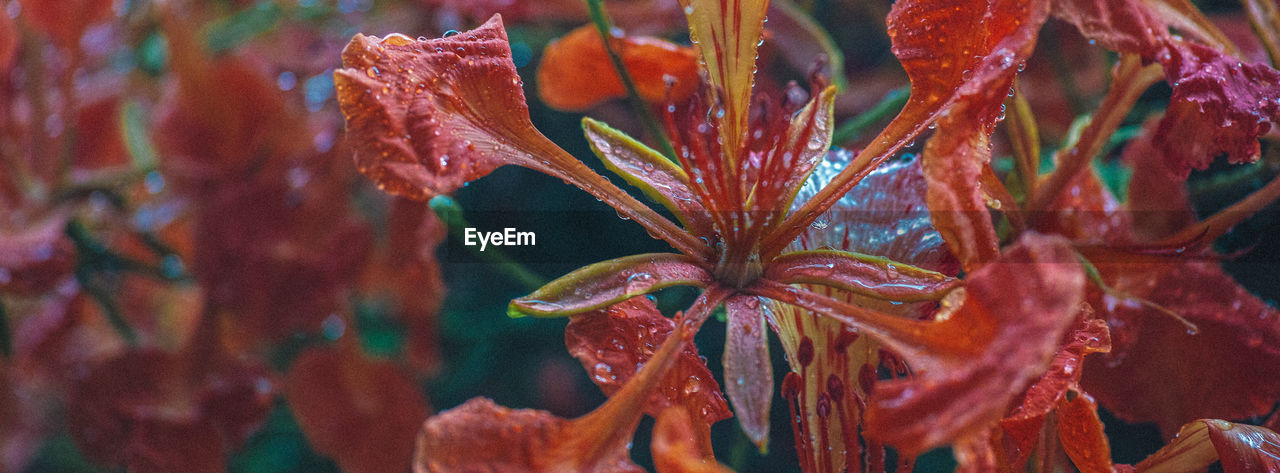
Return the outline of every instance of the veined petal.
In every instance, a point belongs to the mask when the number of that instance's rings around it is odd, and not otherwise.
[[[543,136],[529,122],[528,110],[500,17],[495,16],[479,28],[448,37],[419,42],[397,33],[382,39],[361,35],[355,36],[343,52],[344,69],[335,70],[335,84],[359,169],[389,193],[420,199],[447,193],[508,163],[546,170],[542,161],[565,154]]]
[[[838,91],[835,86],[828,86],[821,91],[802,109],[792,118],[782,142],[782,151],[792,153],[796,160],[785,171],[789,173],[783,183],[782,200],[771,208],[790,208],[797,194],[818,164],[828,154],[835,125],[834,114],[834,101]]]
[[[960,281],[939,273],[883,258],[836,250],[827,249],[792,252],[782,255],[775,259],[766,270],[765,276],[775,281],[788,284],[806,283],[833,287],[863,295],[889,300],[909,302],[940,299],[957,286]]]
[[[544,48],[537,72],[539,97],[550,107],[570,111],[581,111],[607,100],[625,97],[627,93],[617,73],[612,66],[597,29],[589,24],[578,28]],[[668,99],[677,102],[685,99],[697,91],[700,82],[696,55],[693,50],[658,38],[625,36],[614,39],[613,44],[632,78],[641,97],[651,103],[660,103]]]
[[[712,276],[693,259],[687,256],[667,253],[656,253],[629,256],[590,265],[574,271],[546,285],[527,296],[512,301],[507,312],[512,318],[527,315],[541,317],[564,316],[603,308],[633,297],[677,285],[704,287],[712,283]]]
[[[1057,431],[1063,449],[1081,473],[1112,473],[1116,470],[1112,464],[1109,443],[1103,431],[1103,425],[1097,414],[1097,404],[1092,397],[1085,393],[1080,393],[1073,399],[1062,398],[1058,403],[1057,408],[1059,419]]]
[[[674,330],[676,322],[663,316],[648,297],[635,297],[601,310],[574,315],[565,329],[565,342],[571,355],[579,359],[595,383],[607,395],[615,395],[652,358],[660,345]],[[696,438],[709,454],[710,450],[710,425],[732,416],[718,384],[693,344],[687,344],[679,354],[675,365],[667,372],[645,404],[644,411],[655,418],[662,412],[674,406],[687,411],[695,420],[691,428],[698,433]]]
[[[1003,82],[1019,68],[1048,12],[1047,0],[909,0],[896,2],[887,20],[894,53],[898,56],[911,81],[911,96],[897,117],[832,180],[830,185],[819,192],[794,213],[765,240],[763,254],[776,254],[869,173],[921,133],[953,104],[964,101],[981,92],[1004,92],[1009,86]]]
[[[449,192],[508,163],[542,171],[585,190],[641,225],[656,238],[661,238],[683,253],[699,256],[709,251],[700,241],[622,191],[539,133],[530,121],[521,82],[511,58],[510,48],[500,17],[495,16],[479,28],[448,37],[419,41],[394,33],[383,40],[358,34],[342,53],[345,68],[335,71],[335,83],[358,168],[387,192],[421,200]]]
[[[707,72],[712,86],[711,94],[720,94],[718,101],[714,95],[709,103],[723,105],[723,116],[719,118],[719,128],[726,153],[737,153],[741,151],[748,126],[748,114],[754,77],[757,48],[762,36],[769,0],[679,0],[686,14],[693,41],[698,45],[701,63]],[[735,154],[730,154],[730,162],[736,162],[739,157]]]
[[[769,414],[774,382],[768,347],[767,331],[759,297],[748,294],[738,294],[727,299],[725,304],[727,315],[726,340],[723,361],[726,391],[743,430],[762,452],[766,449],[769,433]]]
[[[688,176],[682,169],[656,151],[622,132],[590,118],[584,118],[582,124],[586,137],[593,151],[609,169],[671,211],[689,231],[700,236],[710,236],[713,230],[708,211],[690,189]]]

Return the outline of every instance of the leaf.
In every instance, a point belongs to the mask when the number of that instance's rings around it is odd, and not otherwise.
[[[788,284],[806,283],[832,287],[862,295],[887,300],[909,302],[940,299],[951,290],[958,286],[959,280],[938,273],[884,258],[837,250],[828,249],[793,252],[782,255],[774,260],[766,270],[765,276],[775,281]]]
[[[698,448],[697,436],[693,422],[688,412],[679,407],[671,407],[663,410],[657,417],[651,445],[655,468],[658,473],[733,473],[729,469],[717,463],[709,449]]]
[[[726,338],[723,361],[726,391],[745,433],[762,452],[766,450],[769,434],[769,414],[774,382],[768,347],[768,340],[764,316],[759,298],[753,295],[740,294],[730,297],[725,304],[727,315]]]
[[[539,317],[550,317],[570,315],[603,308],[633,297],[677,285],[704,287],[712,283],[711,275],[701,267],[698,261],[683,255],[664,253],[654,253],[628,256],[586,266],[561,277],[526,296],[513,300],[508,309],[508,314],[513,317],[528,315]]]
[[[1135,466],[1140,473],[1169,473],[1200,470],[1207,467],[1215,460],[1220,461],[1224,473],[1243,473],[1267,471],[1280,471],[1280,435],[1265,428],[1210,419],[1202,419],[1184,425],[1172,442]]]
[[[641,367],[650,361],[660,345],[674,330],[675,322],[661,315],[652,301],[645,297],[634,297],[597,311],[573,315],[565,331],[565,342],[571,355],[579,359],[593,380],[606,395],[612,396],[634,377]],[[680,353],[673,368],[663,376],[657,389],[649,398],[644,407],[644,412],[656,418],[665,410],[678,405],[697,421],[691,427],[698,433],[697,440],[710,451],[710,425],[732,416],[715,380],[693,344],[687,344]]]
[[[290,367],[284,390],[285,397],[309,443],[320,453],[334,459],[344,471],[355,473],[406,471],[410,468],[416,435],[428,411],[416,384],[391,362],[367,359],[349,335],[337,348],[311,348],[302,353]]]
[[[617,73],[613,68],[599,33],[593,25],[588,24],[577,28],[547,46],[543,51],[537,72],[538,97],[550,107],[568,111],[582,111],[608,100],[626,97],[626,92]],[[694,50],[658,38],[626,35],[613,38],[614,46],[632,78],[641,97],[651,104],[683,101],[698,90],[699,84],[697,57]]]
[[[587,140],[592,150],[610,170],[644,193],[648,197],[664,206],[676,216],[688,231],[700,236],[709,236],[714,234],[708,211],[690,189],[688,175],[681,168],[652,149],[622,132],[590,118],[584,116],[582,124]]]
[[[1217,155],[1225,153],[1231,163],[1254,162],[1260,155],[1259,137],[1267,133],[1280,118],[1280,72],[1261,63],[1243,63],[1212,48],[1195,43],[1171,40],[1166,52],[1167,59],[1162,60],[1169,81],[1174,87],[1170,105],[1156,132],[1157,149],[1166,155],[1166,163],[1185,179],[1191,169],[1206,169]]]

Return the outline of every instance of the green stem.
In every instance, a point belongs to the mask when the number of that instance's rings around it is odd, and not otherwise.
[[[523,285],[531,292],[547,284],[547,280],[538,275],[496,248],[480,251],[473,247],[468,246],[473,255],[486,263],[502,268],[506,276]],[[465,229],[471,226],[462,215],[462,208],[450,197],[441,195],[432,199],[429,204],[434,213],[446,224],[451,237],[460,241],[464,238]]]
[[[910,88],[905,86],[889,91],[882,100],[863,113],[856,116],[842,124],[833,134],[832,143],[838,145],[857,140],[868,128],[900,111],[907,101],[910,94]]]
[[[602,42],[614,68],[621,80],[627,93],[629,103],[640,118],[647,131],[657,141],[662,152],[667,159],[677,163],[675,150],[663,131],[656,117],[650,108],[641,97],[632,78],[621,57],[614,48],[613,43],[612,27],[603,9],[602,0],[586,0],[591,18],[601,37]]]

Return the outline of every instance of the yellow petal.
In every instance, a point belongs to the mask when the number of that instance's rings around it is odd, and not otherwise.
[[[723,116],[719,117],[720,132],[725,141],[726,154],[735,163],[746,131],[757,49],[760,41],[769,0],[680,0],[690,26],[692,39],[697,43],[702,63],[713,87],[712,94],[718,94],[724,110]],[[717,103],[714,95],[711,103]]]

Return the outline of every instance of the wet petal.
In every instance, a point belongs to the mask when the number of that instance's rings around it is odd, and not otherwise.
[[[723,361],[726,391],[745,433],[762,452],[766,449],[769,433],[769,414],[774,382],[769,354],[767,332],[760,300],[755,295],[741,294],[729,298],[725,304],[727,315],[726,340]]]
[[[550,44],[544,49],[537,73],[539,98],[550,107],[570,111],[582,111],[607,100],[625,97],[627,93],[611,63],[597,29],[589,24],[578,28]],[[697,91],[699,84],[697,59],[694,50],[657,38],[637,36],[615,37],[613,47],[622,59],[641,97],[650,103],[661,103],[668,99],[673,102],[681,102]]]
[[[1007,78],[1021,66],[1020,58],[1028,54],[1041,24],[1047,16],[1048,3],[1041,0],[954,1],[944,0],[896,1],[887,20],[893,49],[911,80],[910,98],[898,116],[854,158],[847,168],[834,178],[827,188],[819,192],[786,220],[779,231],[769,236],[765,244],[766,254],[783,247],[870,172],[921,133],[953,104],[970,100],[979,94],[1003,94],[1007,89]]]
[[[711,451],[699,448],[694,424],[690,416],[683,408],[672,407],[663,410],[657,419],[651,444],[656,471],[660,473],[733,473],[729,469],[716,463]]]
[[[1091,303],[1114,329],[1119,342],[1110,355],[1089,360],[1082,385],[1113,413],[1129,422],[1156,422],[1167,436],[1182,424],[1198,418],[1244,418],[1269,412],[1280,397],[1280,312],[1241,287],[1214,262],[1130,263],[1098,264],[1102,277],[1118,291],[1165,306],[1200,328],[1193,336],[1180,322],[1150,307],[1103,294],[1093,294]]]
[[[1105,353],[1111,349],[1109,332],[1105,322],[1099,319],[1086,319],[1075,327],[1068,342],[1055,356],[1048,370],[1025,393],[1022,400],[1009,415],[999,422],[1004,433],[1002,437],[1007,461],[1017,468],[1024,466],[1032,453],[1035,444],[1040,438],[1046,415],[1058,407],[1060,400],[1078,383],[1083,372],[1083,364],[1085,356],[1092,353]]]
[[[1078,311],[1083,297],[1084,275],[1069,244],[1061,238],[1027,233],[997,260],[970,274],[963,290],[944,300],[935,321],[915,321],[870,311],[806,291],[764,280],[750,291],[787,303],[815,310],[873,338],[907,361],[916,378],[878,382],[868,405],[866,421],[868,435],[912,454],[946,443],[971,440],[986,433],[1005,413],[1009,403],[1046,369],[1062,337]]]
[[[512,300],[507,313],[513,317],[528,315],[540,317],[564,316],[603,308],[633,297],[677,285],[705,287],[713,282],[710,274],[695,260],[686,256],[666,253],[636,255],[615,259],[583,267],[547,284],[527,296]]]
[[[635,377],[594,411],[574,420],[564,420],[547,412],[528,409],[514,410],[499,406],[485,398],[476,398],[427,420],[418,439],[414,462],[416,473],[466,473],[480,471],[499,473],[554,472],[639,473],[644,471],[629,460],[628,446],[646,403],[664,375],[677,360],[677,354],[685,343],[685,332],[679,326]]]
[[[448,37],[419,41],[397,34],[381,39],[357,34],[343,52],[344,68],[335,71],[335,84],[359,170],[389,193],[421,200],[452,191],[507,164],[519,165],[552,175],[585,190],[645,227],[652,236],[666,240],[683,253],[700,256],[708,250],[695,238],[639,202],[547,139],[533,127],[500,17],[495,16],[479,28]]]
[[[570,353],[580,360],[594,382],[608,395],[613,396],[649,361],[661,344],[674,330],[675,322],[660,313],[652,301],[645,297],[635,297],[598,311],[573,315],[565,331],[565,341]],[[695,418],[694,428],[699,433],[698,440],[710,448],[710,425],[732,416],[717,383],[693,344],[688,344],[679,354],[676,363],[660,382],[658,390],[651,395],[644,408],[645,413],[655,417],[671,406],[679,406]]]
[[[622,132],[590,118],[583,118],[583,128],[591,148],[610,170],[641,190],[650,198],[664,206],[674,214],[689,231],[704,237],[712,235],[712,224],[707,210],[690,189],[688,176],[681,168],[652,149]]]
[[[1137,471],[1144,473],[1170,473],[1205,469],[1216,460],[1220,461],[1224,473],[1243,473],[1267,471],[1280,471],[1280,434],[1262,427],[1233,423],[1220,420],[1202,419],[1183,426],[1176,437],[1166,446],[1137,465]]]
[[[1058,402],[1057,410],[1059,418],[1057,433],[1063,449],[1081,473],[1113,473],[1113,468],[1109,443],[1103,431],[1103,425],[1097,414],[1097,405],[1091,396],[1085,393],[1080,393],[1073,399],[1063,399]]]
[[[408,470],[411,463],[416,435],[428,412],[416,384],[390,362],[370,360],[351,346],[339,348],[312,348],[300,355],[291,365],[285,387],[285,397],[309,443],[320,453],[334,459],[344,472],[369,473]]]
[[[70,275],[75,263],[75,252],[70,241],[63,237],[68,218],[61,214],[53,214],[37,220],[10,225],[0,224],[0,289],[12,293],[41,293],[51,288],[66,276]]]
[[[1171,40],[1163,63],[1167,77],[1174,90],[1169,108],[1156,133],[1155,141],[1159,150],[1165,154],[1168,166],[1185,178],[1192,168],[1205,170],[1216,156],[1225,153],[1231,163],[1253,162],[1260,156],[1259,136],[1267,133],[1280,118],[1280,72],[1260,63],[1243,63],[1212,48],[1195,43]]]
[[[343,68],[335,71],[335,83],[359,169],[388,192],[418,199],[447,193],[508,163],[543,169],[540,160],[565,154],[532,127],[519,76],[512,61],[509,44],[500,17],[495,16],[479,28],[444,38],[418,41],[397,34],[381,39],[357,34],[343,52]]]
[[[830,249],[803,251],[788,253],[774,259],[766,270],[765,276],[775,281],[790,284],[808,283],[832,287],[867,296],[896,301],[938,300],[957,285],[960,281],[939,273],[883,258]]]
[[[711,85],[711,93],[717,95],[709,102],[723,107],[723,116],[719,117],[719,131],[729,153],[739,153],[745,140],[758,45],[761,38],[769,0],[679,0],[685,11],[692,39],[699,49],[700,62],[707,72]],[[739,156],[733,155],[730,162],[736,162]]]

